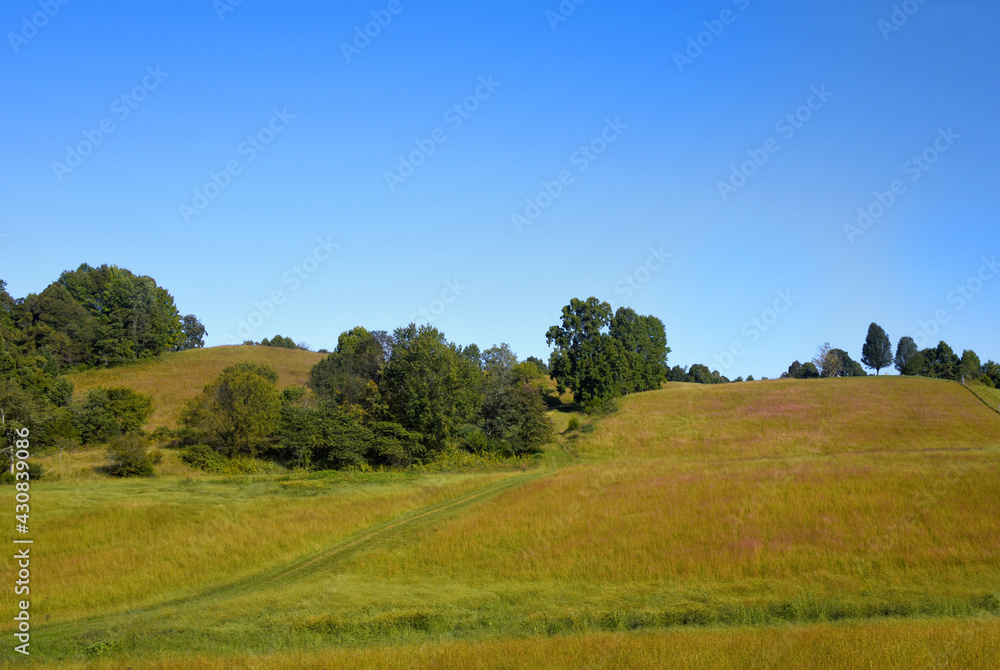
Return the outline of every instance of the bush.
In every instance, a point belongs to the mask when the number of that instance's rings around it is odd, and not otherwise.
[[[138,433],[152,412],[153,406],[152,396],[140,394],[127,387],[119,387],[107,388],[99,387],[90,391],[81,405],[76,408],[75,421],[84,442],[91,443],[107,441],[116,436]]]
[[[154,473],[153,464],[147,450],[148,445],[145,439],[137,435],[127,435],[113,438],[108,447],[108,464],[106,469],[109,474],[120,477],[152,477]]]
[[[44,468],[41,464],[28,460],[28,466],[29,482],[43,478],[45,472]],[[10,472],[9,460],[7,460],[3,470],[0,474],[0,484],[13,484],[17,481],[15,474]]]
[[[209,445],[203,444],[195,444],[184,448],[180,456],[181,461],[190,466],[203,471],[213,473],[218,473],[225,469],[227,459]]]
[[[574,416],[570,418],[568,424],[567,428],[567,432],[571,432],[574,431],[579,430],[580,426],[580,419]]]
[[[230,475],[265,474],[270,466],[265,462],[245,456],[236,456],[229,458],[221,454],[208,445],[202,444],[195,444],[184,449],[180,455],[181,460],[188,465],[195,468],[211,474]]]

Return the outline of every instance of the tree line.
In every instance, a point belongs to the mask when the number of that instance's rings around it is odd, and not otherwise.
[[[551,434],[543,390],[547,371],[536,360],[519,362],[506,343],[482,350],[476,345],[460,346],[449,341],[433,326],[409,324],[390,333],[357,327],[340,334],[336,349],[311,369],[307,386],[278,389],[276,372],[268,367],[246,362],[230,366],[185,407],[182,420],[191,459],[210,459],[205,447],[224,457],[264,457],[295,467],[326,469],[372,466],[405,466],[431,460],[448,450],[516,456],[538,453]]]
[[[984,364],[973,350],[964,350],[960,357],[946,342],[940,341],[937,346],[919,349],[913,337],[904,336],[899,339],[894,352],[889,336],[881,326],[873,322],[869,327],[862,349],[861,363],[854,361],[844,350],[830,347],[829,343],[822,345],[813,360],[804,364],[794,361],[783,377],[806,378],[857,376],[867,375],[861,364],[877,373],[892,366],[902,375],[927,377],[970,382],[978,382],[994,388],[1000,388],[1000,366],[991,360]]]

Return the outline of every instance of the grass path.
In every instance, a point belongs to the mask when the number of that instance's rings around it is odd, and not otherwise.
[[[86,640],[100,635],[101,631],[123,631],[154,620],[170,620],[172,615],[183,611],[204,610],[210,606],[304,580],[321,571],[330,573],[339,565],[364,552],[410,539],[422,530],[451,518],[475,505],[539,479],[550,476],[572,461],[572,457],[555,445],[545,455],[542,466],[533,471],[509,477],[456,497],[415,510],[362,530],[327,547],[286,564],[240,580],[215,586],[142,608],[38,627],[37,633],[47,649],[56,650],[60,656],[82,651]]]

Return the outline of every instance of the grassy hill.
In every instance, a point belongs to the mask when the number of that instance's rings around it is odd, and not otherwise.
[[[33,605],[41,657],[60,664],[111,657],[90,667],[121,667],[121,660],[143,659],[142,667],[178,668],[391,667],[871,667],[996,667],[1000,625],[1000,417],[958,384],[900,377],[788,380],[715,386],[676,385],[629,397],[591,432],[558,441],[535,470],[507,473],[421,475],[409,473],[282,475],[267,478],[35,483],[32,494],[42,500],[33,549],[47,588]]]
[[[187,400],[195,396],[226,367],[241,361],[250,361],[271,366],[279,373],[279,386],[306,384],[310,370],[325,355],[302,350],[257,346],[223,346],[165,354],[161,358],[128,366],[73,373],[65,376],[75,385],[75,394],[82,394],[98,386],[127,386],[139,392],[152,395],[154,399],[154,412],[145,428],[152,430],[160,426],[175,427],[178,414]]]

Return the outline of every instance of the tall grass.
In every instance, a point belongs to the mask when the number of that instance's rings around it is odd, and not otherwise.
[[[205,385],[217,377],[224,368],[242,361],[248,361],[271,366],[279,373],[279,386],[306,384],[310,369],[325,356],[310,351],[256,346],[223,346],[163,354],[159,359],[108,369],[97,369],[65,375],[75,386],[75,392],[79,396],[98,386],[127,386],[139,392],[152,395],[154,399],[154,411],[146,427],[149,431],[162,426],[176,427],[179,413],[186,401],[200,393]]]
[[[189,657],[140,667],[396,667],[405,661],[417,667],[514,667],[804,666],[834,659],[823,667],[917,666],[952,648],[944,662],[961,667],[987,667],[998,636],[994,616],[1000,609],[1000,418],[953,382],[883,377],[865,379],[786,381],[713,387],[678,385],[630,397],[594,430],[562,438],[580,457],[549,453],[553,474],[375,474],[361,479],[294,476],[236,480],[165,478],[148,482],[63,481],[38,485],[38,572],[46,579],[37,604],[50,654],[70,660],[105,653],[132,659],[186,650]],[[384,521],[397,530],[367,537],[358,550],[318,559],[306,569],[264,577]],[[495,495],[465,501],[447,514],[428,516],[434,504],[503,480]],[[248,651],[268,655],[255,661],[227,655]],[[246,588],[212,590],[239,577]],[[603,633],[642,630],[656,634],[608,635]],[[376,646],[330,651],[332,646]]]
[[[1000,622],[994,618],[982,619],[931,621],[885,621],[876,623],[720,629],[681,629],[649,634],[597,634],[552,638],[540,637],[363,648],[289,652],[269,655],[171,655],[165,658],[137,658],[129,664],[149,670],[231,670],[386,669],[484,670],[493,668],[590,670],[620,668],[653,668],[741,670],[748,668],[824,668],[830,670],[872,668],[961,668],[965,670],[993,670],[1000,661]],[[125,666],[120,659],[54,666],[38,665],[34,667],[60,667],[69,670],[116,670]]]

